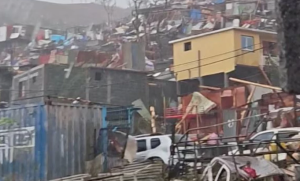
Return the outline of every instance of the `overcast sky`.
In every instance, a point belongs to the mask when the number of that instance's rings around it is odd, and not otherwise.
[[[79,3],[88,2],[92,2],[96,0],[40,0],[43,1],[58,3]],[[117,6],[125,8],[127,7],[127,0],[116,0],[117,4]]]

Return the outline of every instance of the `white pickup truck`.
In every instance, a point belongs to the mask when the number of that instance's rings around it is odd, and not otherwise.
[[[280,128],[272,129],[260,132],[251,137],[249,141],[247,142],[250,144],[245,143],[243,153],[245,154],[249,154],[251,153],[251,149],[252,147],[252,151],[257,153],[261,152],[265,152],[269,151],[269,145],[263,143],[259,144],[260,142],[265,141],[269,141],[278,139],[281,140],[287,139],[297,135],[300,134],[300,127],[293,127],[289,128]],[[239,150],[236,148],[231,151],[229,151],[228,155],[238,155],[240,154]],[[278,160],[282,160],[286,158],[286,153],[280,153],[282,154],[278,154]],[[249,143],[252,142],[251,144]]]

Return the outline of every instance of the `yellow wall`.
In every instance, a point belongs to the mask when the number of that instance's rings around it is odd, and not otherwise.
[[[174,72],[177,77],[177,80],[181,80],[194,78],[202,76],[211,75],[224,72],[230,72],[234,70],[236,64],[244,65],[249,66],[259,66],[262,62],[262,56],[263,52],[262,47],[262,41],[276,42],[276,35],[264,33],[260,33],[251,31],[243,30],[232,29],[226,31],[214,33],[210,34],[211,35],[202,36],[188,40],[179,42],[173,44],[174,68]],[[241,37],[244,36],[252,36],[254,39],[254,51],[246,51],[241,49],[242,45],[242,41]],[[192,49],[188,51],[184,51],[184,44],[187,42],[191,42],[192,46]],[[199,72],[199,64],[198,53],[199,49],[201,58],[200,63],[200,75]]]
[[[251,32],[252,31],[235,30],[235,50],[239,50],[237,51],[236,52],[236,64],[251,66],[259,66],[262,62],[263,51],[262,48],[263,46],[262,41],[276,42],[276,35],[272,35],[263,33]],[[254,51],[253,52],[242,50],[242,43],[241,36],[244,36],[252,36],[254,39]]]
[[[235,30],[235,48],[233,49],[237,50],[235,54],[236,54],[236,64],[252,66],[259,66],[261,58],[262,53],[262,49],[259,49],[263,46],[260,43],[260,37],[258,33],[252,32],[239,30]],[[254,50],[256,50],[252,52],[250,51],[246,51],[241,49],[242,47],[242,41],[241,37],[243,36],[252,36],[254,39]]]
[[[233,71],[235,67],[235,53],[233,50],[235,49],[234,42],[234,30],[229,30],[227,31],[221,32],[200,37],[184,41],[178,42],[173,44],[174,70],[175,76],[177,73],[177,80],[181,80],[199,77],[199,72],[198,51],[200,50],[201,57],[200,66],[200,70],[201,76],[211,75],[216,73],[229,72]],[[187,51],[184,51],[184,43],[191,42],[192,46],[191,50]],[[212,63],[216,61],[218,63]],[[179,65],[183,63],[185,65]]]

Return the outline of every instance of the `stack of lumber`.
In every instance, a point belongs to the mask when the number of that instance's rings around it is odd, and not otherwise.
[[[108,181],[139,181],[141,180],[146,181],[151,180],[155,181],[160,180],[163,178],[163,164],[160,162],[144,162],[142,163],[135,163],[127,165],[122,168],[123,167],[117,167],[112,169],[111,173],[105,174],[99,174],[98,176],[104,178],[102,177],[107,177],[101,180]],[[111,177],[108,176],[111,175]]]
[[[156,181],[163,180],[163,163],[159,162],[152,162],[148,161],[146,162],[129,164],[122,167],[116,167],[112,169],[110,173],[104,173],[98,174],[98,177],[96,177],[92,178],[91,175],[87,174],[74,175],[74,176],[67,177],[56,179],[51,181],[100,181]]]

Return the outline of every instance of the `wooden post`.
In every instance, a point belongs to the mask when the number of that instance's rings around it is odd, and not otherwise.
[[[164,124],[166,124],[166,108],[167,110],[166,103],[166,97],[163,97],[163,109],[164,113],[163,111],[164,117]]]
[[[216,91],[221,90],[221,88],[208,86],[200,85],[199,88],[205,89],[216,90]]]
[[[151,116],[151,123],[152,133],[156,133],[155,117],[155,109],[152,105],[150,108]]]
[[[241,120],[240,118],[241,122],[244,120],[244,119],[246,115],[247,111],[248,110],[246,110],[249,106],[249,104],[251,101],[253,97],[254,93],[256,89],[256,86],[253,86],[255,87],[251,90],[250,94],[247,99],[247,105],[244,107],[247,108],[241,112]]]
[[[197,116],[196,114],[197,127],[198,129],[200,127],[199,120],[198,105],[197,107]],[[200,135],[200,130],[197,130],[197,134]]]
[[[176,82],[176,94],[178,97],[179,93],[179,86],[178,77],[178,73],[174,73],[175,78]]]
[[[201,75],[201,53],[199,49],[198,54],[198,73],[200,85],[203,85],[203,83]]]
[[[224,72],[224,88],[229,87],[229,85],[228,74]]]

